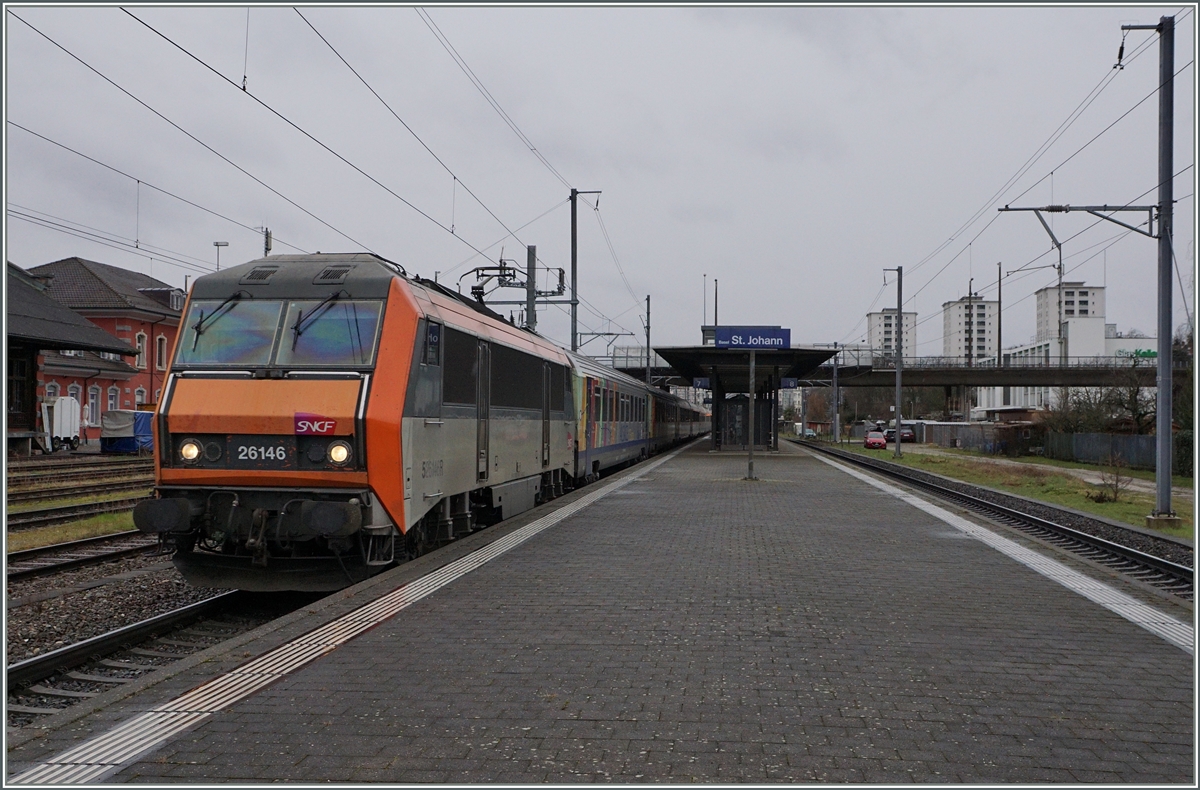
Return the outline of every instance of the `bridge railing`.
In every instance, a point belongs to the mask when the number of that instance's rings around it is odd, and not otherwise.
[[[1155,357],[1113,356],[1077,356],[1062,358],[1055,356],[1009,356],[1000,362],[994,357],[934,356],[904,357],[903,364],[904,369],[989,368],[1087,368],[1116,370],[1138,368],[1148,369],[1156,367],[1157,361]],[[896,366],[896,357],[883,351],[860,349],[848,349],[839,356],[841,367],[857,366],[870,367],[876,370],[894,370]],[[1173,369],[1191,369],[1191,360],[1174,359]]]

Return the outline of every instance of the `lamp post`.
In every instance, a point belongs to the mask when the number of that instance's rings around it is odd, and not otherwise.
[[[216,247],[216,271],[220,271],[219,257],[221,248],[229,246],[229,243],[225,241],[214,241],[212,246]]]

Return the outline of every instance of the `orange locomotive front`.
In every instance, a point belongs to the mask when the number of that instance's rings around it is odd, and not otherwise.
[[[135,526],[176,546],[175,564],[193,585],[248,589],[332,590],[357,582],[394,562],[405,523],[400,432],[419,314],[410,289],[395,264],[369,254],[318,255],[274,256],[199,278],[192,289],[156,421],[157,498],[141,502],[134,511]]]

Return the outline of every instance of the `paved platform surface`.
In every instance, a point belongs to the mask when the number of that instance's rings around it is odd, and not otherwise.
[[[104,781],[153,783],[304,782],[854,782],[1193,783],[1193,656],[914,508],[802,452],[756,457],[757,481],[746,481],[744,456],[707,453],[703,447],[682,454],[419,602],[328,655],[173,738]],[[160,689],[103,716],[117,722],[163,699]],[[178,693],[214,670],[198,666],[195,678],[172,681]],[[8,759],[42,758],[30,746]]]

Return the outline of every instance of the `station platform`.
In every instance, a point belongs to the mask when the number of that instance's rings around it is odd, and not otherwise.
[[[118,783],[383,782],[392,783],[984,783],[1195,784],[1192,611],[945,506],[935,505],[790,446],[755,458],[756,481],[745,480],[746,457],[709,453],[704,439],[679,452],[653,459],[314,604],[236,641],[189,660],[47,730],[9,735],[8,783]]]

